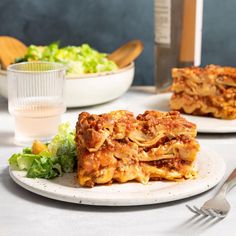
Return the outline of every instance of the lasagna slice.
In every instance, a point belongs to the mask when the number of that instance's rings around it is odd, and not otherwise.
[[[197,115],[201,115],[212,116],[217,118],[228,119],[236,119],[236,68],[228,67],[222,67],[213,65],[209,65],[204,68],[195,67],[183,68],[174,68],[172,71],[173,83],[172,87],[173,93],[172,98],[171,96],[170,106],[172,110],[177,110],[188,114]]]
[[[97,184],[110,184],[113,182],[118,182],[122,183],[133,180],[146,184],[150,180],[174,180],[194,178],[196,174],[193,167],[196,156],[199,149],[199,145],[195,139],[196,133],[196,126],[180,116],[179,112],[175,111],[170,112],[148,111],[135,117],[131,112],[123,110],[118,110],[105,114],[97,115],[84,112],[80,114],[76,126],[76,139],[78,158],[78,181],[81,186],[92,187]]]

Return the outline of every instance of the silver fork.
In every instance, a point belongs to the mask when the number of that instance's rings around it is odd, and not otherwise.
[[[230,205],[228,201],[226,199],[226,195],[236,184],[236,169],[233,170],[233,171],[224,183],[216,195],[211,199],[205,202],[201,208],[199,208],[195,206],[192,207],[188,205],[185,206],[192,212],[199,215],[207,216],[222,218],[226,217],[230,209]]]

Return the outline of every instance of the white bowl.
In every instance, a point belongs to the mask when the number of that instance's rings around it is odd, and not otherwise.
[[[91,74],[87,74],[79,76],[66,77],[65,88],[65,102],[67,107],[80,107],[94,105],[104,103],[115,99],[119,97],[127,91],[131,85],[134,77],[135,67],[133,63],[128,66],[122,69],[116,71]],[[6,71],[0,70],[0,93],[3,97],[7,98],[7,80]]]

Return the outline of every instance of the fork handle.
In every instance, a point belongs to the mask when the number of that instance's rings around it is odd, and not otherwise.
[[[224,183],[222,187],[220,189],[218,194],[221,195],[221,194],[226,195],[226,193],[230,191],[236,184],[236,167],[231,173]]]

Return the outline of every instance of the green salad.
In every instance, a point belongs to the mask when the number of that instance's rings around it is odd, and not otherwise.
[[[64,173],[74,172],[76,168],[76,147],[74,139],[75,137],[75,132],[71,130],[69,123],[64,123],[59,126],[58,130],[58,134],[54,137],[50,143],[44,144],[38,141],[34,142],[31,148],[24,148],[22,153],[17,153],[12,155],[9,159],[9,163],[10,167],[14,170],[22,170],[27,171],[27,177],[32,178],[41,178],[50,179],[55,177],[60,176]]]
[[[96,50],[92,48],[87,44],[83,44],[80,46],[69,46],[60,48],[58,41],[47,46],[41,46],[29,45],[27,54],[22,58],[17,58],[15,62],[34,61],[38,61],[57,62],[61,63],[65,65],[67,69],[67,75],[78,75],[90,73],[104,72],[109,71],[113,71],[118,68],[116,64],[112,61],[107,58],[107,54],[103,53],[100,53]]]

